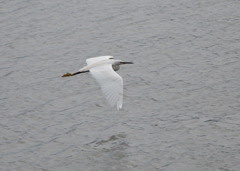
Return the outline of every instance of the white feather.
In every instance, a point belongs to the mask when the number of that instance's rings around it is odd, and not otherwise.
[[[102,56],[98,57],[90,58],[86,59],[86,63],[89,65],[90,65],[97,62],[111,58],[115,58],[112,56]]]
[[[108,63],[110,64],[104,64],[90,69],[90,72],[100,85],[103,92],[110,105],[113,106],[117,104],[117,108],[118,110],[122,108],[123,98],[123,80],[121,76],[120,76],[113,70],[112,65],[112,64]]]

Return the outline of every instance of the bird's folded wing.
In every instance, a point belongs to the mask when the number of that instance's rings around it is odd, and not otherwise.
[[[115,58],[112,56],[102,56],[98,57],[90,58],[86,59],[86,63],[89,65],[97,62],[111,58]]]
[[[112,68],[112,65],[110,64],[105,64],[107,65],[103,65],[90,69],[90,72],[100,85],[103,92],[106,97],[106,98],[111,106],[117,104],[117,109],[121,109],[122,108],[123,96],[123,82],[122,77],[117,74]]]

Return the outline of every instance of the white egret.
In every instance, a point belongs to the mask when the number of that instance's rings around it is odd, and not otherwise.
[[[118,110],[122,108],[123,98],[123,81],[122,77],[115,72],[113,72],[119,70],[121,64],[133,64],[133,62],[124,62],[120,60],[114,60],[114,57],[110,56],[99,56],[101,57],[88,58],[86,61],[88,65],[84,67],[77,72],[72,74],[71,73],[67,73],[62,76],[63,77],[73,76],[81,73],[90,72],[100,85],[103,92],[106,97],[106,98],[111,106],[117,105]]]

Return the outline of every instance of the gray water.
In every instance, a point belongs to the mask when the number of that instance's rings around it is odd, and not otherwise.
[[[0,171],[31,171],[35,170],[52,171],[170,171],[240,171],[240,28],[240,1],[236,0],[166,0],[103,1],[53,0],[30,1],[26,0],[9,0],[0,2],[0,102]],[[67,72],[74,72],[86,65],[85,60],[90,57],[102,56],[111,55],[124,61],[132,61],[135,65],[124,65],[118,72],[124,79],[124,91],[123,110],[118,111],[115,107],[109,106],[99,86],[90,74],[82,74],[74,77],[62,78],[61,76]]]

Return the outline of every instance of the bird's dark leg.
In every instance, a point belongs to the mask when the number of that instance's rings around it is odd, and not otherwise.
[[[84,71],[73,73],[72,76],[83,73],[89,72],[89,69],[88,71]]]
[[[67,73],[62,76],[63,77],[73,76],[79,74],[89,72],[89,70],[87,71],[83,71],[79,72],[81,71],[71,74],[72,73]]]

